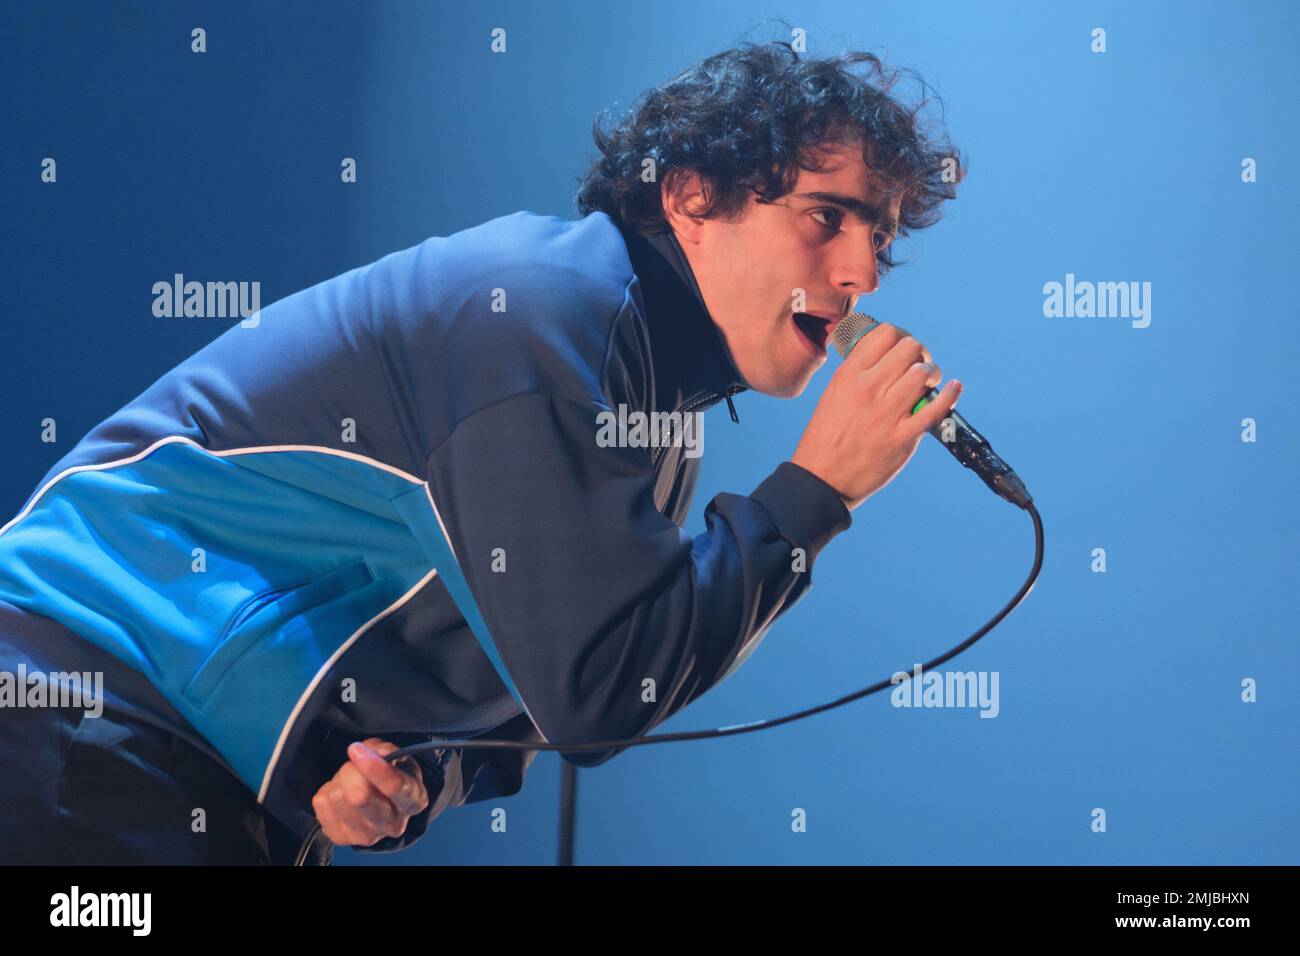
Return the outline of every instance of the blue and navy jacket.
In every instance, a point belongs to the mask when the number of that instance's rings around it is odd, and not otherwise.
[[[701,411],[744,389],[674,237],[630,231],[599,212],[573,222],[521,211],[396,253],[279,300],[218,336],[90,432],[49,472],[0,535],[0,600],[110,654],[156,690],[165,719],[202,740],[279,818],[301,833],[312,822],[311,795],[344,764],[349,741],[373,735],[398,742],[480,735],[559,743],[633,737],[647,732],[734,671],[754,650],[766,629],[809,588],[813,559],[851,520],[839,493],[800,467],[783,462],[748,495],[721,493],[707,505],[703,534],[683,531],[700,463],[681,447],[605,447],[596,440],[601,412]],[[534,752],[446,749],[423,756],[431,807],[384,850],[405,846],[445,807],[517,792]],[[608,761],[613,751],[568,755],[583,767]]]

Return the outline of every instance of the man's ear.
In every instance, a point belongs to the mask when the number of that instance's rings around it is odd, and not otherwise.
[[[665,219],[681,242],[698,242],[703,220],[691,212],[705,208],[708,197],[704,183],[695,170],[683,169],[668,170],[661,182],[661,197]]]

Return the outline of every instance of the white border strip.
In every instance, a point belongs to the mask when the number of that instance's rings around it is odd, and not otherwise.
[[[454,547],[448,534],[436,504],[433,498],[428,482],[424,482],[427,499],[437,520],[442,534],[454,559],[459,563],[459,558],[456,556]]]
[[[339,456],[370,465],[397,476],[413,484],[426,484],[422,480],[398,468],[359,454],[321,446],[292,444],[260,446],[250,446],[219,451],[207,447],[186,436],[176,435],[162,438],[140,452],[128,457],[102,463],[73,466],[58,474],[44,485],[23,510],[0,529],[0,535],[26,517],[51,487],[70,474],[84,471],[101,470],[131,463],[147,456],[163,445],[173,443],[187,444],[216,457],[224,457],[245,454],[288,451],[309,451]]]
[[[448,534],[436,504],[433,498],[428,482],[426,480],[425,485],[426,495],[429,503],[438,522],[442,535],[459,567],[459,560],[456,556],[454,546]],[[519,700],[524,709],[524,711],[543,742],[550,742],[524,701],[522,691],[518,690],[517,684],[515,684],[515,688],[518,693]],[[466,627],[472,631],[467,618],[465,618]],[[465,584],[468,590],[468,581],[466,580]],[[502,666],[505,667],[504,660],[502,660]],[[488,639],[490,642],[491,638],[489,633]],[[500,656],[500,652],[498,648],[498,656]],[[462,610],[462,617],[465,617]],[[463,568],[461,572],[463,577]],[[484,624],[486,627],[486,620]]]
[[[355,642],[364,633],[378,622],[397,610],[417,594],[438,573],[435,567],[395,602],[365,623],[356,631],[326,660],[302,694],[283,726],[280,736],[266,767],[257,798],[260,804],[265,798],[273,772],[281,755],[282,749],[303,708],[327,673],[337,661]]]

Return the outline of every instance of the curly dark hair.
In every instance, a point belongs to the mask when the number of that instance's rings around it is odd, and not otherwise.
[[[622,120],[606,131],[599,116],[592,129],[600,155],[581,178],[575,204],[583,215],[602,210],[617,222],[648,233],[667,232],[658,179],[665,177],[674,189],[673,170],[694,170],[702,179],[706,206],[693,214],[734,220],[757,192],[759,202],[770,202],[792,191],[800,168],[818,171],[823,167],[816,148],[837,143],[862,144],[864,163],[881,177],[886,192],[900,195],[899,238],[939,221],[941,201],[956,198],[956,184],[966,177],[966,164],[941,129],[933,133],[921,119],[929,104],[942,102],[914,70],[887,70],[882,60],[870,52],[852,52],[824,58],[803,57],[786,41],[763,44],[747,43],[706,58],[646,93]],[[914,78],[923,90],[919,101],[910,106],[891,93],[902,75]],[[889,244],[876,255],[881,275],[895,264]],[[642,181],[646,159],[654,160],[655,182]],[[864,76],[850,71],[858,64],[869,65]]]

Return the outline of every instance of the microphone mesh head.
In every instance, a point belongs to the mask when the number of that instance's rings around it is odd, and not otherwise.
[[[852,349],[860,339],[880,322],[866,313],[855,312],[851,313],[842,320],[835,329],[832,336],[832,343],[842,358],[846,358]]]

